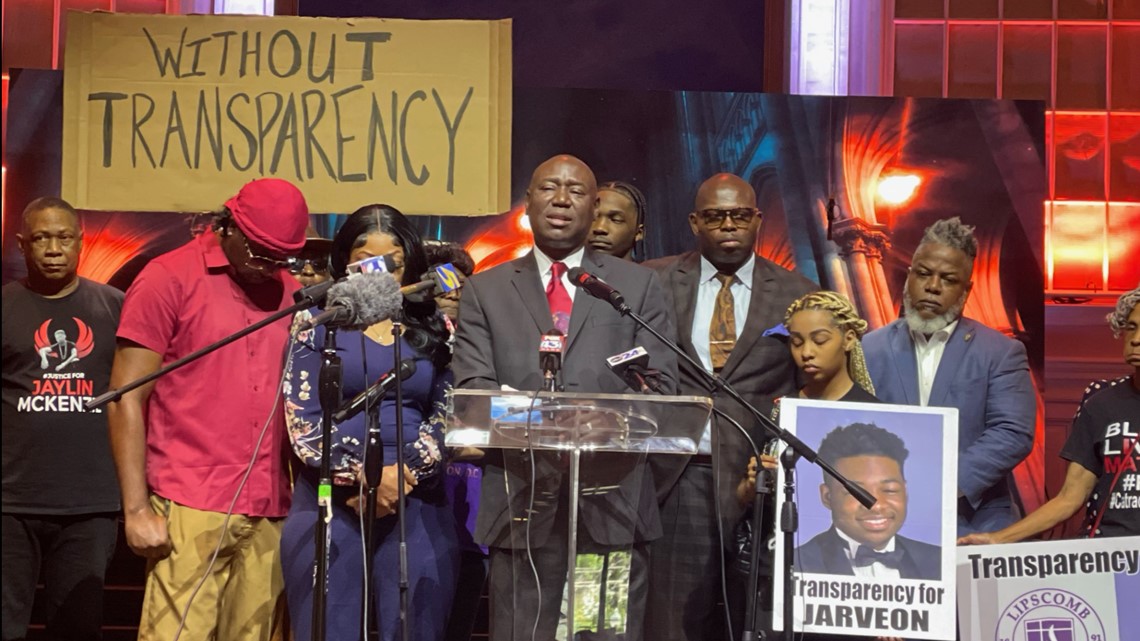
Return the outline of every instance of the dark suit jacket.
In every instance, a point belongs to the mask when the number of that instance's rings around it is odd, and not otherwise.
[[[805,544],[796,549],[796,566],[800,572],[855,576],[852,564],[845,552],[846,543],[833,527],[813,537]],[[900,578],[930,580],[934,581],[941,580],[941,547],[895,535],[895,548],[903,552],[902,562],[900,568]]]
[[[500,389],[503,384],[524,392],[540,389],[542,381],[538,355],[539,338],[554,324],[533,253],[471,277],[463,289],[453,363],[457,388]],[[562,361],[561,379],[566,392],[630,393],[625,383],[606,367],[606,358],[640,345],[650,353],[650,366],[661,371],[664,391],[671,394],[676,392],[676,358],[658,340],[607,304],[579,290],[575,295]],[[660,537],[661,527],[650,475],[627,454],[583,454],[582,459],[583,478],[612,475],[618,490],[581,498],[580,521],[596,544],[621,545]],[[496,547],[523,547],[526,540],[509,532],[510,511],[522,512],[528,505],[527,478],[508,473],[505,468],[522,469],[526,453],[508,451],[487,457],[482,484],[483,492],[474,535],[477,541]],[[632,309],[666,337],[674,337],[674,324],[656,273],[623,260],[587,251],[581,267],[619,290]],[[532,545],[542,545],[553,526],[554,509],[545,509],[532,517],[530,537]],[[535,461],[544,462],[549,472],[554,455],[542,454]],[[503,487],[506,479],[511,492],[509,502]],[[555,492],[562,479],[555,474]]]
[[[928,405],[957,408],[959,412],[958,443],[958,489],[964,493],[965,505],[959,502],[958,534],[963,535],[972,532],[998,530],[1013,523],[1008,478],[1014,467],[1032,450],[1036,421],[1036,398],[1023,344],[969,318],[961,318],[947,344],[935,376]],[[917,366],[913,340],[903,318],[866,335],[863,342],[867,364],[879,398],[887,403],[919,405]]]
[[[763,336],[765,331],[782,324],[787,307],[798,298],[819,288],[813,282],[758,256],[753,273],[751,297],[745,325],[720,376],[766,416],[771,414],[774,399],[797,390],[795,369],[785,336]],[[736,485],[745,473],[751,450],[745,439],[731,424],[714,415],[712,434],[714,465],[719,472],[717,477],[724,543],[728,542],[744,510],[735,497]],[[661,276],[676,314],[678,341],[684,351],[699,362],[692,340],[692,330],[700,269],[700,254],[696,250],[681,255],[645,262],[645,266],[656,269]],[[768,435],[744,407],[730,398],[715,394],[698,374],[682,362],[680,370],[680,395],[714,396],[714,405],[746,428],[759,446]],[[677,464],[678,457],[654,457],[654,468],[662,500],[679,477],[683,467]]]

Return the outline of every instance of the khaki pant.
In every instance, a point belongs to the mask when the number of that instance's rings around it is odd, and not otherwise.
[[[165,514],[173,548],[169,557],[149,562],[140,629],[139,641],[170,641],[174,639],[187,603],[203,577],[221,535],[222,544],[209,576],[194,595],[179,641],[267,641],[278,631],[274,629],[283,619],[283,581],[279,554],[282,519],[232,515],[222,532],[226,514],[192,509],[152,495],[151,504],[156,513]]]

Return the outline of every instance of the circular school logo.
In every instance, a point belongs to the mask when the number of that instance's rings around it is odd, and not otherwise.
[[[1052,588],[1043,588],[1021,594],[1010,601],[1001,614],[994,641],[1107,641],[1103,625],[1096,611],[1079,595],[1063,590]]]

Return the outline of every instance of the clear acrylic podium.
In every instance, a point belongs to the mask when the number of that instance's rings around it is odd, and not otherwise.
[[[526,630],[522,638],[549,641],[559,637],[569,640],[620,639],[627,626],[640,625],[640,613],[627,610],[633,584],[643,595],[647,570],[633,552],[635,541],[643,541],[659,527],[656,491],[646,458],[650,455],[683,466],[688,455],[694,454],[713,404],[708,397],[455,390],[450,397],[445,444],[452,448],[476,448],[486,453],[477,537],[494,547],[511,550],[515,605],[531,595],[519,586],[539,586],[532,598],[545,606],[511,608],[529,619],[512,621],[512,630]],[[548,614],[554,606],[564,620],[561,624]],[[542,608],[542,622],[534,613]],[[555,633],[561,626],[566,637]]]

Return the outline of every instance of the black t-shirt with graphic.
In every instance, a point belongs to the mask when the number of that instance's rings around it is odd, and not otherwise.
[[[75,292],[54,300],[31,292],[22,282],[11,282],[2,288],[2,339],[3,343],[2,408],[3,513],[68,515],[118,511],[120,504],[118,487],[110,451],[105,410],[85,411],[85,401],[107,391],[124,293],[108,286],[81,278]]]
[[[1140,442],[1140,391],[1133,385],[1131,377],[1091,385],[1074,419],[1072,431],[1061,452],[1061,457],[1078,464],[1099,477],[1088,502],[1084,530],[1091,536],[1119,536],[1140,535]],[[1092,528],[1102,510],[1099,526],[1094,534]]]

